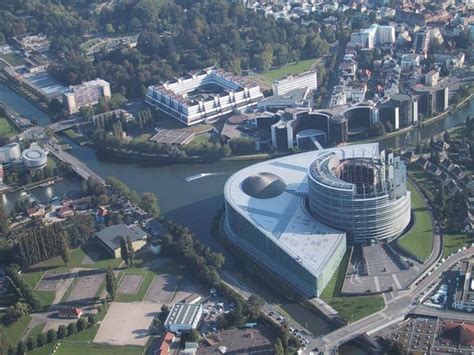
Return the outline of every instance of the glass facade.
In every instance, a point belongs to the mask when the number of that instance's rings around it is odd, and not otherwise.
[[[326,286],[344,255],[346,248],[345,242],[341,242],[337,247],[335,251],[329,258],[322,271],[316,275],[305,268],[298,259],[290,255],[281,247],[274,242],[271,237],[266,235],[238,212],[226,200],[226,219],[225,224],[227,237],[235,244],[242,249],[257,263],[274,274],[276,278],[296,289],[297,292],[302,294],[307,297],[319,296]]]

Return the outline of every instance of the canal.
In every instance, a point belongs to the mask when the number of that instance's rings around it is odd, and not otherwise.
[[[69,152],[85,163],[94,171],[103,177],[113,176],[125,182],[130,188],[140,192],[154,192],[158,197],[162,213],[167,217],[190,228],[205,243],[218,250],[223,250],[210,235],[209,227],[218,209],[223,206],[223,198],[222,194],[224,183],[230,175],[244,167],[256,162],[254,161],[222,161],[206,164],[196,164],[157,166],[144,166],[124,161],[123,164],[107,162],[98,160],[92,148],[85,146],[81,147],[72,142],[67,142],[74,148]],[[468,115],[474,116],[474,102],[471,101],[457,112],[436,123],[411,131],[406,134],[381,140],[381,148],[397,148],[407,144],[416,144],[420,140],[441,133],[446,129],[456,126],[462,123]],[[0,84],[0,99],[19,113],[30,119],[35,119],[41,124],[49,123],[49,117],[30,103],[5,86]],[[322,319],[315,316],[299,305],[293,302],[281,302],[282,308],[301,324],[308,324],[308,329],[317,334],[327,333],[331,327]],[[31,193],[41,201],[48,201],[52,196],[59,195],[70,190],[76,191],[80,190],[80,185],[77,181],[65,180],[49,187],[32,190]],[[213,174],[204,178],[185,183],[185,177],[206,172]],[[347,344],[340,352],[348,354],[364,353],[361,349],[357,349]],[[16,197],[10,193],[4,197],[4,201],[13,202]]]

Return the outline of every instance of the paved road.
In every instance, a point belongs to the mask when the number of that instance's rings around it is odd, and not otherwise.
[[[421,281],[418,285],[414,284],[407,290],[401,291],[388,301],[384,309],[372,315],[343,327],[321,337],[313,339],[307,348],[312,349],[316,348],[326,354],[335,352],[339,346],[365,333],[370,333],[392,324],[412,312],[416,312],[418,308],[426,312],[426,307],[417,305],[416,301],[421,297],[429,293],[438,284],[442,277],[442,273],[450,268],[463,259],[474,256],[474,248],[470,248],[451,257],[444,263]]]
[[[86,165],[70,154],[62,150],[62,149],[59,145],[52,143],[45,143],[44,147],[48,149],[50,152],[52,154],[62,161],[70,164],[75,172],[84,179],[86,180],[90,177],[94,179],[98,182],[105,185],[105,180],[90,169]]]

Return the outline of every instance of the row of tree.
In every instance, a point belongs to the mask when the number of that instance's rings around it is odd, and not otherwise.
[[[16,237],[18,249],[20,259],[23,267],[28,267],[32,265],[52,258],[60,255],[66,265],[69,261],[69,243],[67,234],[60,223],[55,223],[48,226],[35,228],[23,231]]]
[[[70,323],[67,325],[60,325],[57,330],[55,329],[50,329],[45,333],[39,333],[36,337],[30,336],[25,342],[21,340],[17,343],[16,347],[10,346],[7,348],[7,352],[2,353],[0,347],[0,354],[17,355],[23,355],[30,351],[32,351],[45,345],[50,343],[54,343],[57,341],[73,335],[95,325],[97,322],[97,314],[89,314],[87,318],[81,318],[74,322]]]
[[[39,311],[42,306],[41,302],[37,296],[33,292],[32,288],[20,277],[19,272],[19,267],[16,265],[10,265],[5,269],[5,273],[10,279],[12,283],[20,297],[22,299],[27,303],[32,311]],[[21,318],[24,307],[20,305],[16,305],[15,309],[12,309],[11,316],[9,321],[14,321]]]

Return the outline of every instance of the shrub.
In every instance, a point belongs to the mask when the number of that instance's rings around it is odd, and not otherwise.
[[[76,323],[71,323],[67,326],[68,336],[75,334],[77,332],[77,328]]]
[[[57,339],[57,331],[54,329],[49,329],[47,332],[47,341],[50,343],[55,342]]]
[[[17,345],[17,349],[16,354],[19,355],[23,355],[25,354],[27,350],[26,346],[23,341],[19,341]]]
[[[39,335],[38,333],[37,340],[37,346],[40,347],[41,347],[46,344],[46,337],[44,333],[40,333]]]
[[[96,314],[89,314],[87,318],[87,320],[89,324],[89,325],[93,325],[96,324],[98,319]]]
[[[68,334],[68,330],[66,326],[64,325],[60,325],[58,329],[57,334],[58,339],[62,339],[65,338]]]
[[[31,337],[29,337],[26,344],[29,351],[31,351],[35,349],[37,345],[37,340],[35,338]]]
[[[77,323],[77,330],[80,331],[81,331],[87,328],[88,324],[86,319],[82,318],[81,318],[77,321],[76,325]]]

